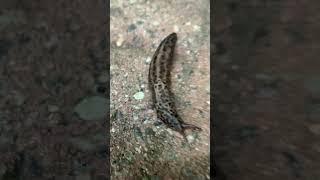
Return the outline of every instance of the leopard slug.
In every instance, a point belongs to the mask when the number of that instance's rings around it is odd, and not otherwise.
[[[184,122],[178,114],[175,107],[174,101],[173,94],[170,89],[170,71],[172,67],[173,61],[173,57],[175,46],[177,39],[177,33],[172,33],[165,38],[160,44],[156,50],[152,58],[149,69],[148,80],[149,88],[151,92],[154,106],[157,114],[157,118],[159,119],[170,128],[180,133],[186,140],[185,130],[188,129],[201,130],[201,128],[191,124]]]

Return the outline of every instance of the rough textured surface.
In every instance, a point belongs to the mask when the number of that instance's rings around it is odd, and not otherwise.
[[[320,31],[319,17],[320,5],[319,1],[294,1],[290,0],[274,1],[254,0],[248,1],[228,0],[226,1],[217,1],[215,12],[216,16],[214,37],[215,41],[214,74],[215,120],[216,150],[215,159],[220,171],[220,176],[223,172],[226,180],[231,180],[235,179],[239,180],[256,179],[266,180],[275,179],[288,179],[292,180],[301,179],[320,179],[320,158],[319,154],[320,140],[319,131],[320,109],[319,66]]]
[[[90,107],[97,105],[105,110],[106,105],[103,99],[106,87],[105,81],[108,77],[102,77],[106,67],[106,58],[105,54],[106,40],[105,12],[103,1],[65,1],[59,0],[55,1],[45,0],[41,1],[11,0],[6,1],[1,0],[0,7],[0,179],[6,180],[23,179],[37,180],[58,179],[106,179],[106,155],[105,134],[105,117],[99,110],[99,117],[93,116],[85,106]],[[91,99],[89,104],[81,104],[86,98],[92,96],[101,98]],[[81,116],[86,113],[85,121]],[[79,102],[81,107],[75,108]]]
[[[209,1],[201,1],[201,3],[193,1],[140,1],[135,1],[111,1],[111,88],[111,148],[112,178],[117,179],[132,176],[137,178],[196,179],[209,179],[209,90]],[[185,143],[181,135],[169,129],[156,119],[156,112],[152,109],[150,93],[148,89],[148,69],[151,58],[161,40],[172,32],[176,32],[179,35],[175,52],[175,61],[172,76],[172,88],[175,95],[179,113],[185,121],[201,127],[204,131],[200,132],[187,131],[189,143]]]

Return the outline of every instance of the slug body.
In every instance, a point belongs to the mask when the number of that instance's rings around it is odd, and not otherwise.
[[[175,46],[177,39],[177,33],[172,33],[163,40],[160,44],[152,58],[149,69],[148,82],[149,80],[149,89],[151,90],[154,107],[156,109],[157,117],[170,128],[182,134],[186,140],[186,136],[184,132],[187,129],[192,129],[201,130],[201,128],[191,124],[185,123],[180,117],[177,112],[175,107],[173,95],[170,89],[170,71],[172,67],[173,61],[173,57]]]

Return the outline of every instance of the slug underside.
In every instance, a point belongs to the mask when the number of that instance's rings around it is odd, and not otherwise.
[[[174,50],[177,39],[177,33],[172,33],[163,40],[158,47],[152,58],[149,69],[149,73],[148,77],[149,85],[150,91],[151,89],[153,103],[157,113],[157,117],[170,128],[182,134],[186,140],[185,129],[201,130],[201,128],[191,124],[186,123],[181,119],[176,110],[174,102],[174,98],[172,93],[170,89],[171,82],[170,81],[170,72],[172,67]]]

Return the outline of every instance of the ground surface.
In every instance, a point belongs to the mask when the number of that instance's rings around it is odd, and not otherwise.
[[[111,1],[111,48],[110,52],[111,56],[110,68],[111,74],[111,149],[112,178],[121,180],[125,177],[134,176],[138,179],[144,178],[185,179],[209,179],[209,129],[210,107],[209,92],[210,88],[209,69],[209,1],[201,1],[201,3],[193,1],[145,1]],[[188,132],[189,144],[185,143],[180,135],[168,129],[161,122],[157,121],[156,115],[151,106],[150,91],[148,90],[147,77],[150,60],[161,40],[172,32],[176,32],[179,36],[176,48],[174,68],[172,74],[173,88],[179,113],[185,121],[199,126],[204,130],[200,132]]]
[[[319,59],[320,39],[319,9],[320,5],[319,1],[294,1],[290,0],[276,1],[265,1],[261,0],[247,1],[233,0],[231,1],[217,1],[215,31],[216,55],[213,60],[214,64],[214,82],[215,112],[214,116],[216,152],[214,156],[220,171],[224,174],[226,180],[271,179],[289,180],[304,179],[320,179],[320,121],[320,78],[319,71],[320,63]]]
[[[106,81],[109,75],[103,74],[106,70],[106,57],[105,50],[106,46],[105,5],[102,1],[46,1],[13,1],[0,2],[0,179],[6,180],[23,179],[37,180],[70,179],[82,180],[99,179],[106,179],[106,134],[105,119],[106,115],[105,111],[107,106],[105,97]]]
[[[103,73],[106,67],[103,49],[106,43],[104,23],[105,19],[103,5],[102,1],[46,1],[12,0],[0,3],[0,179],[78,179],[105,179],[105,168],[106,157],[104,140],[105,129],[103,109],[106,100],[103,96],[108,75]],[[223,14],[223,18],[218,18],[215,25],[216,57],[212,61],[214,65],[215,120],[216,150],[215,158],[219,169],[226,179],[291,179],[319,179],[320,127],[319,122],[320,116],[319,33],[319,1],[294,1],[290,0],[276,1],[253,0],[249,1],[228,0],[218,5],[216,11]],[[208,170],[207,140],[209,134],[208,127],[207,82],[207,33],[207,4],[196,1],[182,1],[176,4],[167,4],[172,1],[145,1],[150,4],[137,9],[138,1],[131,0],[127,3],[111,7],[111,14],[115,23],[111,27],[116,33],[111,38],[112,57],[122,57],[114,68],[118,68],[119,74],[112,74],[120,80],[113,82],[115,88],[113,92],[112,121],[121,120],[113,123],[113,144],[119,144],[118,158],[113,164],[115,176],[119,177],[130,171],[149,178],[154,171],[159,174],[173,171],[191,178],[196,174],[202,174],[204,178]],[[185,120],[198,125],[205,129],[204,133],[195,134],[194,142],[183,148],[179,136],[155,122],[155,114],[147,105],[149,94],[146,89],[145,72],[148,60],[162,38],[173,31],[178,31],[177,60],[174,71],[175,85],[174,89],[180,110]],[[178,16],[167,15],[177,4],[182,8],[175,12]],[[143,100],[135,100],[134,94],[141,91],[145,94]],[[160,173],[148,165],[153,164],[164,170]],[[194,83],[192,78],[205,77],[202,82]],[[142,169],[125,167],[137,167],[133,162],[145,165]],[[120,128],[133,133],[121,133]],[[197,99],[192,98],[191,92],[197,94]],[[142,15],[141,19],[136,18],[135,14]],[[131,13],[129,6],[137,11]],[[179,171],[171,167],[181,168],[186,166]],[[196,108],[200,109],[202,113],[198,114]],[[147,161],[158,158],[160,161]],[[147,119],[145,124],[140,121]],[[167,144],[172,144],[173,150]]]

